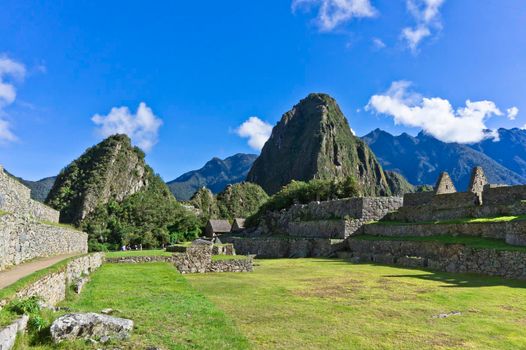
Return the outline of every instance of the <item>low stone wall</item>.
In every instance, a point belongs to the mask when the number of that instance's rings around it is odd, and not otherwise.
[[[211,265],[208,272],[253,272],[253,262],[252,258],[248,258],[244,259],[236,259],[226,260],[212,261]]]
[[[106,258],[106,262],[109,263],[141,263],[162,262],[167,262],[172,263],[173,261],[173,257],[171,256],[125,256],[127,257],[110,258]]]
[[[10,325],[0,330],[0,350],[9,350],[13,348],[16,342],[16,338],[18,334],[24,332],[27,326],[29,318],[27,315],[23,315],[16,320]]]
[[[39,202],[35,201],[30,198],[30,189],[15,179],[7,175],[0,165],[0,210],[15,213],[27,215],[38,219],[39,220],[57,223],[59,222],[59,212]]]
[[[516,279],[526,279],[526,252],[496,250],[492,249],[476,249],[457,244],[443,244],[432,242],[388,241],[380,241],[364,240],[357,238],[350,238],[348,242],[352,260],[363,262],[375,262],[385,264],[395,264],[408,267],[419,267],[448,272],[463,273],[477,273]]]
[[[179,246],[178,251],[171,256],[130,256],[106,259],[106,263],[138,263],[165,262],[173,264],[182,274],[193,273],[224,272],[251,272],[253,268],[253,260],[248,257],[245,259],[233,259],[213,261],[212,255],[234,255],[233,245],[229,244],[222,245],[202,244],[194,244],[187,247]]]
[[[65,299],[67,287],[73,283],[82,276],[90,274],[101,266],[104,260],[104,255],[101,253],[95,253],[74,259],[68,262],[64,269],[44,276],[36,281],[30,284],[17,292],[13,297],[17,299],[24,299],[34,296],[39,297],[45,303],[49,305],[55,305],[59,302]],[[1,300],[0,305],[6,305],[9,300]]]
[[[87,234],[76,230],[54,225],[43,224],[30,217],[11,214],[0,216],[0,271],[10,266],[19,264],[32,259],[70,253],[86,253],[88,249],[87,244]]]
[[[509,244],[518,245],[526,245],[526,221],[513,221],[509,222],[483,223],[445,224],[408,224],[404,225],[400,224],[393,225],[373,224],[363,226],[362,233],[368,235],[393,237],[402,236],[409,236],[422,237],[446,235],[451,236],[474,236],[497,239],[506,240]]]
[[[290,238],[286,237],[282,238],[265,237],[255,238],[229,237],[229,241],[234,244],[236,252],[243,255],[255,255],[259,258],[291,258],[314,257],[327,257],[334,256],[337,251],[344,249],[346,245],[344,240],[340,239],[319,239],[297,238]]]

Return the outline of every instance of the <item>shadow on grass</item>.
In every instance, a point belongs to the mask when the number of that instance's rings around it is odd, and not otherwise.
[[[427,273],[415,274],[399,274],[383,275],[383,277],[390,278],[414,278],[424,280],[442,282],[448,284],[440,287],[445,288],[453,288],[457,287],[470,288],[500,286],[504,286],[512,288],[526,288],[526,281],[514,279],[507,279],[502,277],[485,275],[473,273],[452,273],[436,271],[423,267],[406,267],[398,265],[381,264],[370,262],[358,263],[358,265],[365,265],[389,267],[399,269],[403,269],[428,272]],[[329,259],[320,259],[318,263],[338,263],[357,264],[343,259]]]
[[[429,273],[421,274],[384,275],[384,277],[391,278],[414,278],[424,280],[442,282],[448,285],[440,286],[443,288],[454,288],[458,287],[467,288],[488,287],[495,286],[504,286],[514,288],[526,288],[526,281],[522,281],[491,276],[487,276],[478,274],[448,273],[429,271]]]

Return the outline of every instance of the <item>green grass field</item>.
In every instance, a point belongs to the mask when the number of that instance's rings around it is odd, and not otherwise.
[[[144,349],[150,346],[157,346],[163,349],[248,349],[248,341],[237,329],[232,320],[200,293],[196,291],[176,269],[165,263],[150,263],[148,264],[107,264],[94,274],[91,281],[80,296],[72,295],[62,304],[75,311],[98,312],[105,308],[112,308],[119,311],[113,315],[134,320],[135,326],[132,338],[128,341],[113,345],[120,349]],[[70,350],[107,348],[97,345],[89,345],[82,341],[64,343],[59,346],[53,345],[48,337],[44,335],[36,341],[27,336],[21,340],[15,349],[37,349],[41,350],[56,349],[66,349]]]
[[[107,264],[92,276],[92,280],[80,296],[75,296],[63,304],[77,311],[97,311],[109,307],[120,311],[115,315],[134,319],[136,326],[131,341],[116,346],[126,349],[141,349],[153,345],[167,349],[524,349],[526,345],[526,282],[513,281],[475,275],[449,274],[368,264],[352,264],[338,259],[278,259],[274,260],[257,260],[254,273],[237,273],[181,275],[170,265],[161,263],[147,264]],[[42,344],[29,347],[27,336],[16,349],[56,349],[44,339]],[[64,344],[59,349],[94,349],[98,347],[79,342]],[[461,315],[444,318],[432,318],[436,315],[460,310]]]

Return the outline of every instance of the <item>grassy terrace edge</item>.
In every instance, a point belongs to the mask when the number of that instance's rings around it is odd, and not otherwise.
[[[510,245],[501,240],[481,237],[465,236],[452,236],[448,235],[434,236],[382,236],[360,235],[350,237],[354,239],[372,241],[398,241],[421,242],[429,242],[447,245],[448,244],[460,244],[470,248],[479,249],[492,249],[502,251],[509,251],[526,252],[526,247]]]
[[[368,225],[396,226],[424,225],[434,225],[457,224],[468,224],[491,223],[503,223],[515,221],[526,221],[526,215],[518,215],[514,216],[504,216],[494,217],[472,218],[467,218],[447,220],[426,221],[414,222],[388,221],[373,221],[366,224]]]

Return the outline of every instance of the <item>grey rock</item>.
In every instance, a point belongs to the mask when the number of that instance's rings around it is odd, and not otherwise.
[[[115,340],[123,340],[129,337],[134,325],[132,320],[120,318],[94,313],[78,313],[74,314],[67,314],[55,320],[51,326],[51,333],[53,340],[57,343],[66,340],[84,339]]]

